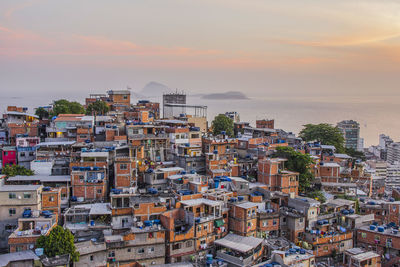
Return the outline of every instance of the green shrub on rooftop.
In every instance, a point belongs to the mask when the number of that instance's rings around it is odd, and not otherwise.
[[[5,165],[2,170],[2,174],[6,175],[7,177],[11,177],[19,175],[29,176],[34,175],[34,171],[25,168],[25,167],[18,165]]]

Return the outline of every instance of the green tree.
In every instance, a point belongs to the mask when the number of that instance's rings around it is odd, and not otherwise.
[[[49,112],[45,109],[42,107],[40,107],[36,109],[35,114],[35,115],[39,116],[40,119],[45,119],[49,117]]]
[[[358,214],[360,213],[360,209],[358,197],[355,201],[355,213]]]
[[[6,175],[8,177],[16,176],[18,175],[22,175],[29,176],[34,175],[34,171],[25,168],[25,167],[18,165],[5,165],[2,170],[2,174]]]
[[[225,131],[228,136],[232,137],[234,134],[233,130],[234,126],[233,120],[222,114],[216,116],[212,122],[213,133],[214,135],[218,135],[221,134],[222,131]]]
[[[94,113],[97,115],[104,115],[109,111],[109,107],[106,102],[102,101],[96,101],[96,102],[89,104],[86,110],[86,114],[89,115],[94,115]]]
[[[291,147],[277,147],[276,150],[272,156],[273,157],[284,158],[288,161],[284,163],[287,170],[298,172],[299,174],[299,192],[305,192],[310,189],[311,183],[314,179],[314,175],[311,171],[311,164],[314,163],[313,159],[307,154],[303,154],[295,150]]]
[[[344,142],[345,140],[342,133],[338,128],[326,123],[322,123],[320,124],[308,124],[304,125],[304,127],[300,132],[299,136],[305,141],[316,141],[320,142],[325,145],[331,145],[335,146],[337,153],[341,153],[345,152],[344,147]]]
[[[71,102],[67,100],[63,99],[59,100],[58,100],[53,103],[53,108],[51,114],[51,116],[56,116],[60,114],[85,114],[85,110],[83,106],[79,103],[75,101]]]
[[[326,201],[326,199],[323,193],[321,192],[323,191],[314,190],[316,191],[311,191],[307,193],[307,196],[311,198],[315,199],[322,203],[325,203]]]
[[[366,159],[365,155],[362,151],[358,151],[353,148],[346,148],[345,150],[346,154],[352,157],[356,160],[359,159],[363,161],[367,160]]]
[[[48,235],[43,235],[39,237],[36,243],[36,248],[43,248],[45,254],[49,257],[54,257],[58,255],[62,255],[69,254],[74,263],[75,262],[79,261],[79,252],[77,252],[74,243],[74,237],[72,233],[68,229],[64,229],[64,228],[60,226],[56,226],[56,227],[52,229]]]

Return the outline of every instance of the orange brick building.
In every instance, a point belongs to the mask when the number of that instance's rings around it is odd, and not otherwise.
[[[271,159],[269,158],[264,160],[259,160],[258,165],[258,181],[267,185],[270,191],[279,191],[288,194],[292,197],[296,197],[298,195],[299,179],[299,173],[284,170],[284,163],[287,159],[281,159],[275,158]]]

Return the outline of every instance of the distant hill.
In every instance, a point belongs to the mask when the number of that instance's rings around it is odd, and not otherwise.
[[[172,92],[174,91],[165,85],[157,82],[152,81],[145,85],[143,89],[139,92],[140,95],[147,96],[161,96],[165,93]]]
[[[218,100],[244,100],[249,99],[246,95],[241,92],[237,91],[227,91],[229,92],[222,93],[218,93],[206,94],[202,96],[203,99]]]

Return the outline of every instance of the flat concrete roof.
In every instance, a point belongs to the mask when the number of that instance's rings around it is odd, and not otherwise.
[[[263,239],[252,237],[247,237],[241,236],[234,234],[228,234],[227,236],[221,239],[214,241],[215,244],[220,245],[224,247],[230,248],[230,249],[244,253],[248,252],[253,249],[254,249],[263,242]]]

